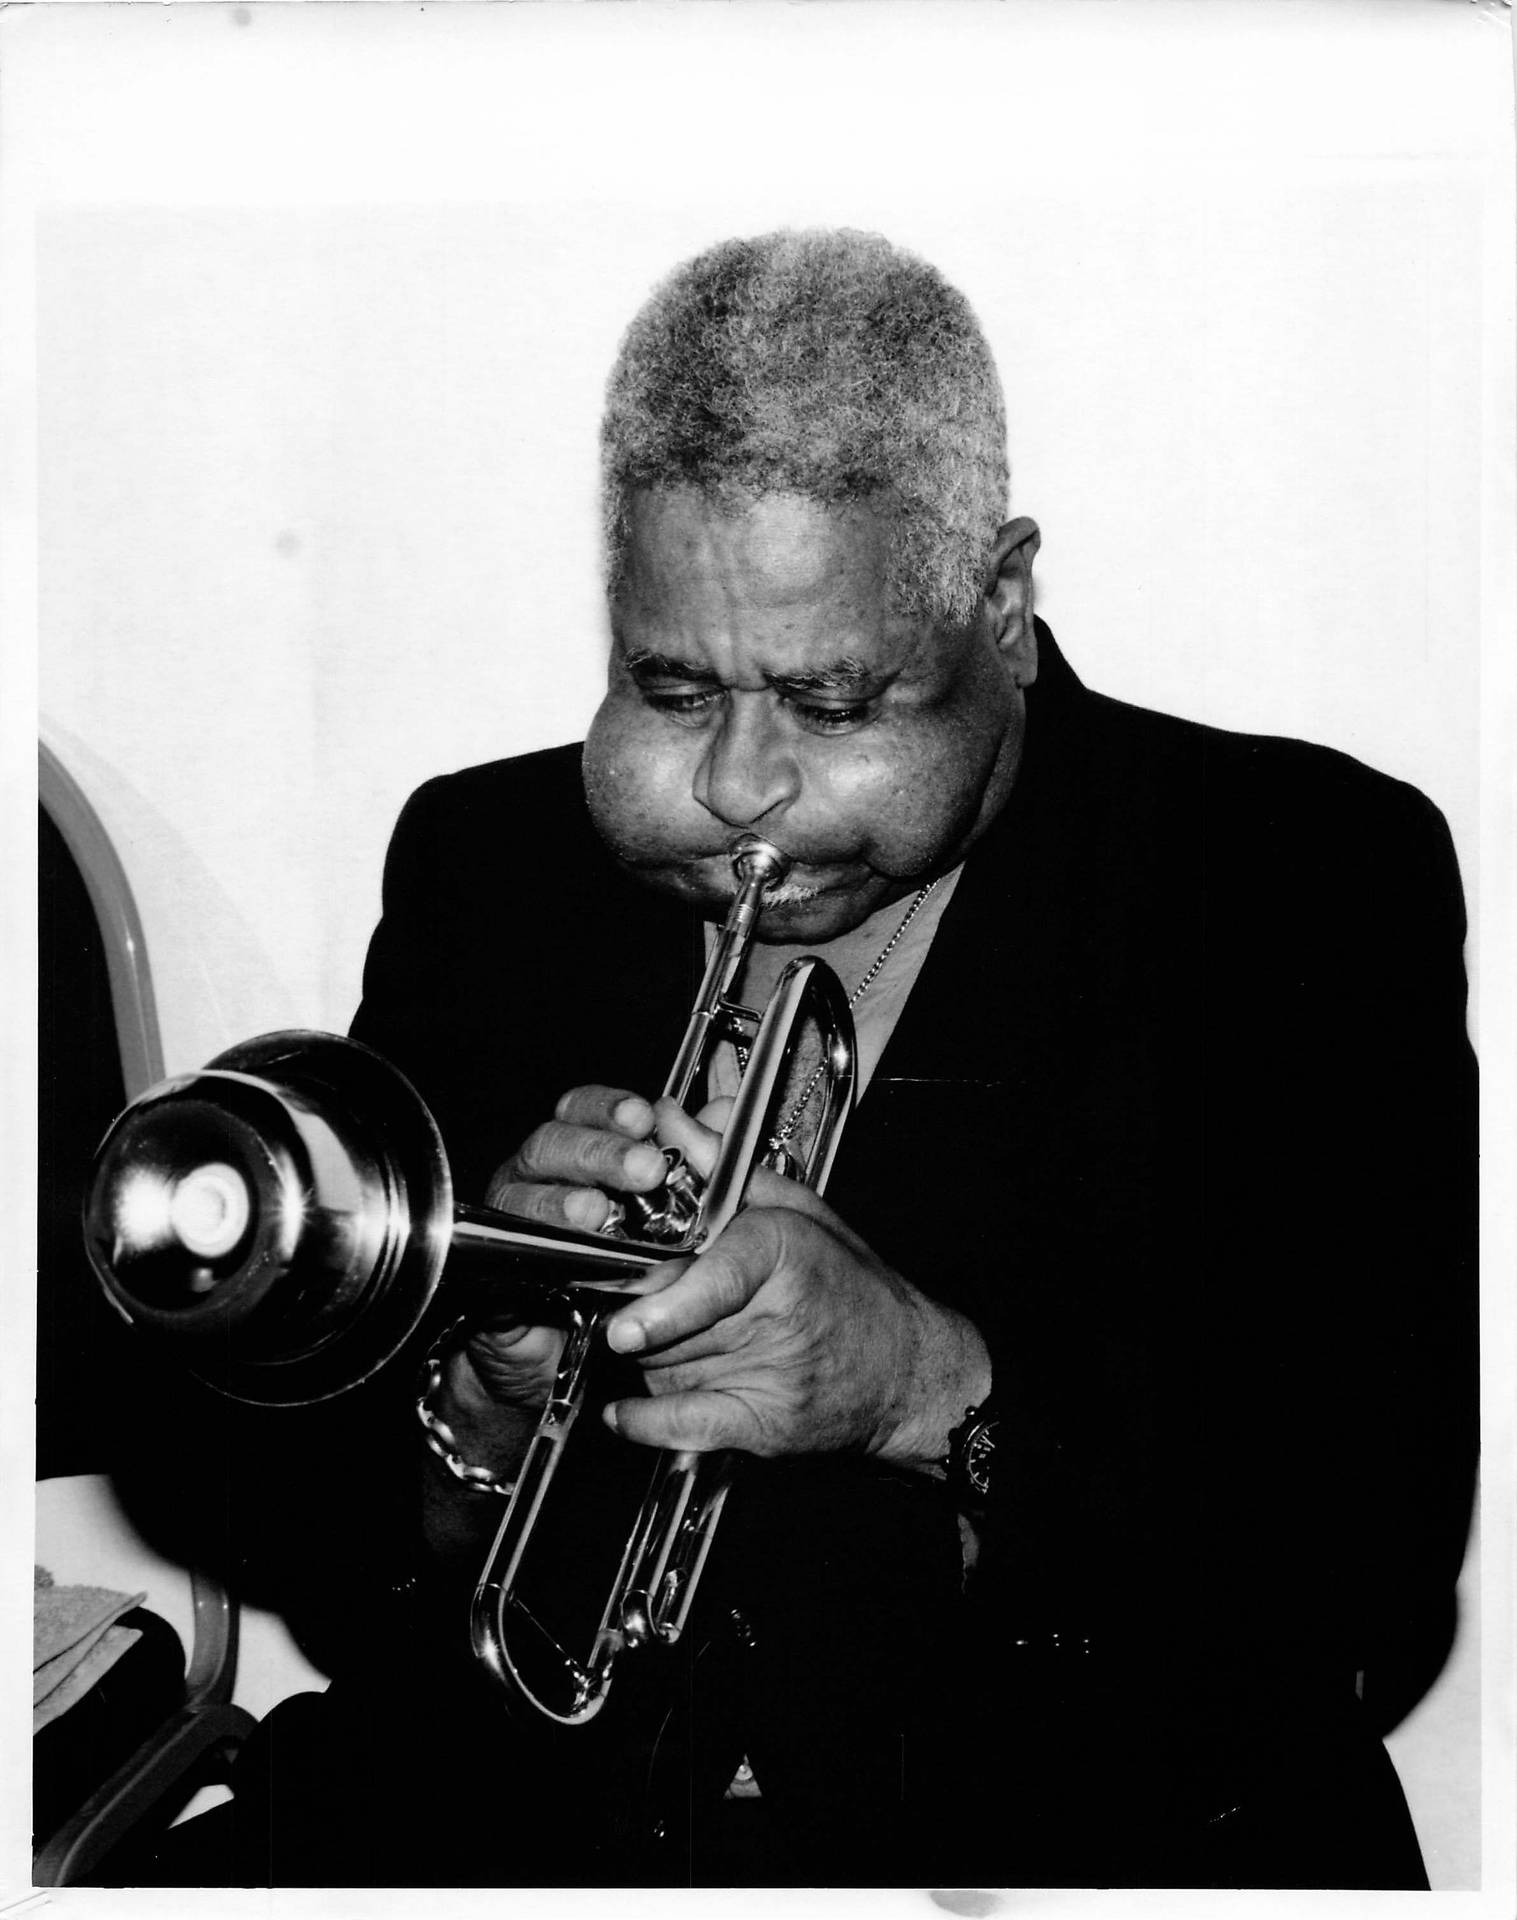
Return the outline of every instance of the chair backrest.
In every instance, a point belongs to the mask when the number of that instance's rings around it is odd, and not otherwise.
[[[162,1062],[150,975],[139,920],[122,866],[88,800],[54,755],[43,747],[39,762],[38,1039],[38,1369],[37,1478],[107,1471],[123,1412],[123,1377],[132,1365],[128,1333],[101,1299],[85,1257],[79,1222],[82,1184],[94,1147],[127,1098],[162,1076]]]
[[[163,1077],[163,1058],[146,942],[128,878],[98,814],[56,754],[44,744],[39,751],[39,1122],[38,1479],[108,1474],[118,1462],[117,1439],[132,1428],[139,1358],[132,1337],[104,1300],[87,1266],[80,1229],[80,1202],[90,1154],[122,1105]],[[230,1698],[236,1647],[235,1610],[220,1582],[196,1569],[188,1671],[192,1694]]]
[[[163,1058],[151,974],[141,920],[125,870],[94,807],[52,748],[39,743],[39,805],[44,818],[64,846],[91,905],[109,986],[117,1054],[126,1098],[132,1098],[163,1077]]]

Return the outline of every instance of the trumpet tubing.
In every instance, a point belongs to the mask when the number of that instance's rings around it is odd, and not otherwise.
[[[820,1036],[819,1121],[796,1174],[818,1190],[825,1182],[854,1095],[852,1018],[835,975],[811,956],[789,963],[762,1017],[734,998],[768,887],[782,879],[789,863],[771,844],[747,834],[731,848],[737,892],[715,944],[664,1091],[684,1105],[697,1090],[714,1045],[730,1038],[751,1048],[714,1167],[704,1184],[677,1163],[664,1190],[609,1234],[560,1229],[455,1201],[444,1145],[428,1108],[401,1073],[368,1048],[336,1036],[296,1031],[261,1036],[145,1093],[114,1122],[97,1156],[83,1218],[86,1248],[105,1295],[128,1322],[177,1347],[192,1370],[231,1397],[263,1405],[299,1405],[348,1391],[407,1349],[445,1291],[450,1314],[483,1321],[501,1305],[566,1327],[565,1350],[473,1597],[469,1629],[476,1656],[511,1700],[564,1725],[584,1725],[604,1704],[618,1657],[641,1646],[673,1644],[683,1630],[730,1484],[730,1461],[724,1455],[659,1454],[587,1654],[571,1654],[520,1597],[524,1568],[585,1396],[600,1323],[625,1302],[624,1284],[671,1257],[696,1253],[733,1218],[770,1136],[806,1031]]]

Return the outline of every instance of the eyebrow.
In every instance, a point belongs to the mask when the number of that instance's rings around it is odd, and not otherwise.
[[[844,655],[831,662],[803,670],[785,673],[766,673],[763,677],[767,685],[776,691],[787,694],[850,691],[858,689],[875,677],[872,669],[857,657]],[[629,673],[641,678],[716,684],[719,678],[710,667],[646,649],[632,649],[625,654],[625,665]]]
[[[764,676],[769,685],[779,692],[806,693],[857,690],[875,677],[871,669],[863,662],[851,656],[842,656],[833,662],[800,672]]]

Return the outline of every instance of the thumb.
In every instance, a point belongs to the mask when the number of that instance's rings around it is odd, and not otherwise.
[[[695,1120],[667,1096],[656,1103],[657,1133],[660,1143],[677,1147],[701,1179],[709,1179],[733,1105],[730,1096],[709,1103]],[[757,1164],[751,1167],[743,1196],[743,1208],[777,1208],[801,1213],[825,1225],[859,1251],[863,1245],[810,1185]]]
[[[730,1101],[718,1101],[703,1109],[699,1119],[693,1118],[668,1097],[663,1097],[655,1104],[656,1134],[660,1144],[678,1149],[698,1176],[703,1179],[709,1178],[721,1141],[720,1126],[724,1125],[731,1106]]]
[[[696,1119],[704,1126],[720,1134],[725,1132],[734,1104],[734,1098],[728,1094],[708,1102],[696,1115]]]

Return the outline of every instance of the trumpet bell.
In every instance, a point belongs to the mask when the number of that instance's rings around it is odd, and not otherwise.
[[[446,1155],[429,1111],[403,1075],[356,1041],[294,1030],[263,1036],[219,1055],[203,1070],[161,1083],[118,1118],[97,1155],[83,1215],[86,1250],[107,1297],[126,1321],[178,1347],[185,1362],[205,1382],[239,1400],[290,1407],[330,1398],[378,1372],[405,1344],[436,1293],[449,1246],[454,1210]]]

